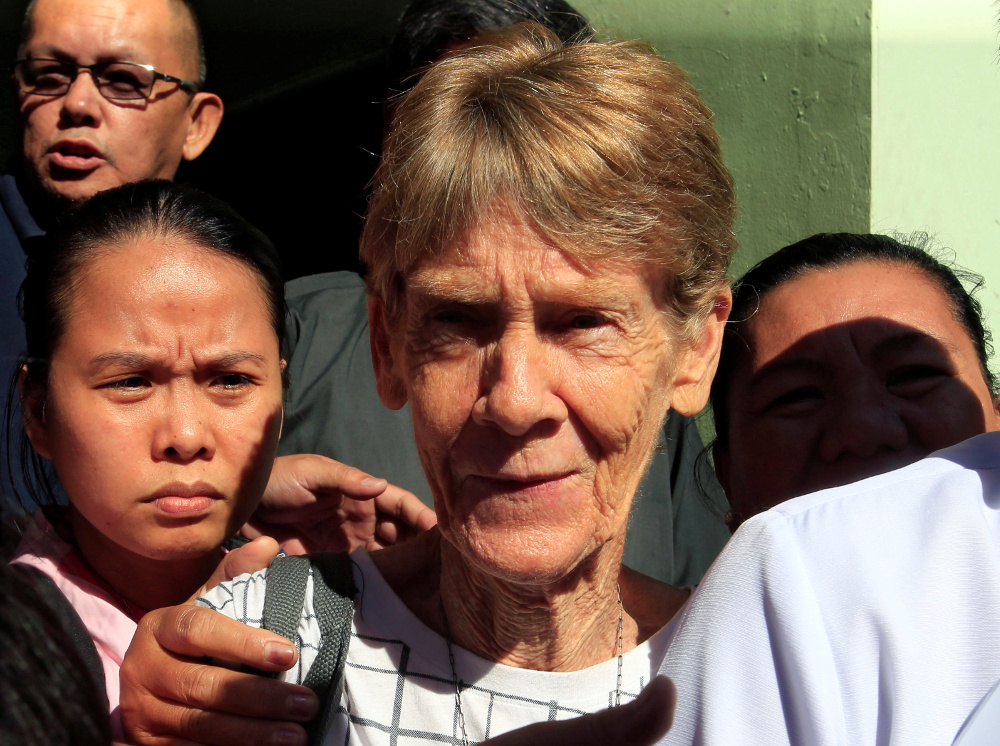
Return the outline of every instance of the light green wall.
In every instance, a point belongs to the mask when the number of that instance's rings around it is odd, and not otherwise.
[[[1000,72],[997,63],[997,4],[992,0],[880,0],[875,5],[873,40],[874,51],[871,220],[874,231],[928,231],[954,252],[957,263],[986,276],[987,285],[980,296],[994,330],[1000,320]]]
[[[661,53],[684,67],[716,115],[726,160],[736,179],[740,214],[738,229],[741,246],[733,272],[739,274],[758,259],[785,244],[822,230],[865,231],[869,220],[871,0],[729,0],[579,0],[573,3],[601,29],[626,38],[641,38],[654,44]]]

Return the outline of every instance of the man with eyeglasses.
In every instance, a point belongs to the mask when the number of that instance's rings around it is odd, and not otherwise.
[[[25,32],[13,76],[17,86],[22,130],[24,176],[34,199],[56,200],[56,207],[87,199],[99,190],[145,178],[173,178],[181,159],[196,159],[210,143],[221,121],[223,106],[218,96],[200,90],[203,66],[198,29],[189,5],[183,0],[35,0],[26,18]]]

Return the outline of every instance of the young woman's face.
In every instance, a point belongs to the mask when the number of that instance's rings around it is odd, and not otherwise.
[[[69,303],[65,329],[53,352],[45,401],[26,401],[28,432],[35,449],[53,463],[82,526],[96,537],[153,560],[191,558],[214,549],[246,520],[262,494],[275,456],[282,418],[281,359],[262,285],[240,261],[176,238],[152,237],[97,253],[82,269]]]
[[[794,496],[847,483],[912,463],[933,451],[1000,427],[996,406],[984,379],[975,347],[943,290],[923,273],[902,263],[859,261],[839,268],[811,271],[769,292],[742,336],[748,344],[735,365],[728,393],[729,421],[728,447],[716,448],[716,467],[734,510],[744,518]]]

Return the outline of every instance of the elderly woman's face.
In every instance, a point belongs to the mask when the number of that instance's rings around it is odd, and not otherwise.
[[[697,408],[716,354],[713,331],[702,355],[674,339],[659,303],[658,272],[602,261],[579,263],[545,241],[518,216],[507,211],[444,254],[422,264],[407,278],[403,319],[391,329],[372,328],[381,395],[391,407],[411,402],[416,439],[434,495],[441,534],[482,570],[515,581],[542,582],[560,578],[610,539],[623,540],[631,498],[653,447],[659,425],[673,402],[683,409]]]
[[[728,447],[716,449],[716,468],[734,509],[745,517],[797,495],[847,483],[914,462],[932,452],[999,426],[996,408],[982,374],[975,347],[943,291],[922,272],[903,264],[860,261],[835,269],[811,271],[769,292],[743,335],[748,347],[736,364],[728,392],[729,422]]]

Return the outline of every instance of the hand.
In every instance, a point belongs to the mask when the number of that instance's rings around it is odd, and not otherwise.
[[[676,689],[667,677],[659,676],[651,681],[633,702],[614,708],[568,720],[540,723],[516,730],[484,742],[484,746],[603,746],[610,743],[632,746],[652,746],[670,729],[676,703]]]
[[[350,551],[359,546],[372,550],[403,541],[437,524],[435,514],[412,493],[329,458],[310,453],[277,458],[262,501],[252,518],[240,531],[247,538],[269,536],[277,540],[289,554],[339,550]]]
[[[276,744],[306,744],[305,731],[293,721],[306,721],[316,714],[319,704],[314,694],[307,688],[207,664],[198,658],[210,656],[270,671],[286,670],[294,664],[298,652],[289,641],[265,630],[251,628],[211,610],[190,605],[185,605],[150,611],[141,622],[121,666],[121,714],[126,737],[133,744]],[[265,567],[278,549],[275,542],[265,537],[227,554],[213,578],[195,595],[199,595],[218,582]]]

